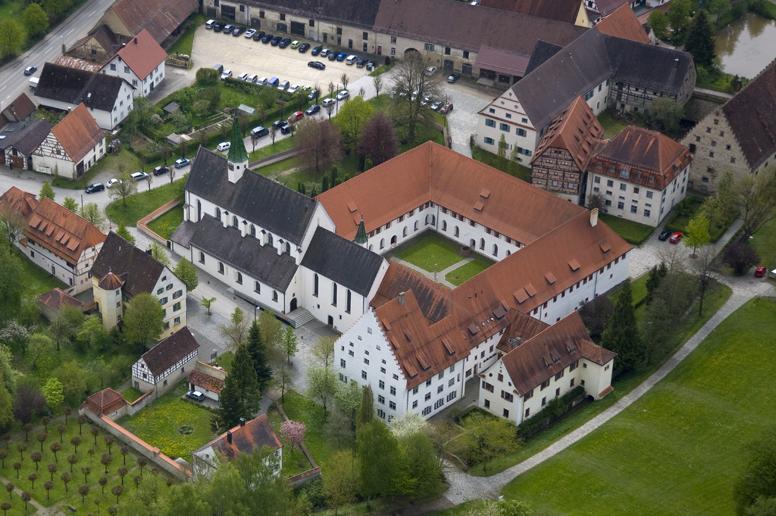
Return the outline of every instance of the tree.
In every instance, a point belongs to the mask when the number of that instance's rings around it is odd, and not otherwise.
[[[425,71],[426,66],[420,53],[413,53],[400,62],[395,68],[394,77],[394,92],[398,98],[397,111],[397,119],[401,128],[406,131],[406,141],[412,144],[416,142],[417,127],[422,120],[431,120],[431,110],[425,106],[421,105],[424,97],[440,97],[439,92],[437,76],[426,76]]]
[[[6,16],[0,19],[0,59],[4,59],[8,57],[13,57],[19,55],[25,44],[27,36],[23,27],[16,19]]]
[[[518,500],[511,500],[502,498],[496,501],[492,500],[483,501],[470,511],[464,514],[466,516],[530,516],[534,513],[527,504]]]
[[[646,303],[650,303],[653,297],[655,291],[659,286],[662,280],[666,275],[668,271],[666,266],[662,261],[659,265],[651,268],[648,274],[646,285],[647,290]]]
[[[644,359],[644,351],[641,344],[633,306],[631,285],[628,279],[620,286],[616,296],[614,311],[603,333],[601,345],[617,354],[615,361],[615,370],[618,374],[632,370],[640,366]]]
[[[337,408],[347,421],[349,433],[351,438],[356,429],[356,419],[362,403],[362,388],[356,383],[349,382],[345,384],[340,383],[335,394],[335,404]]]
[[[122,206],[126,206],[126,199],[136,191],[137,185],[135,181],[131,176],[130,172],[125,170],[120,170],[119,176],[118,178],[119,182],[114,184],[109,191],[110,198],[114,200],[121,200]]]
[[[212,86],[218,84],[219,76],[218,71],[213,68],[208,67],[206,68],[199,68],[196,73],[196,81],[198,85],[203,86]]]
[[[517,449],[519,445],[517,440],[515,427],[508,421],[498,418],[493,418],[479,414],[470,415],[470,431],[466,432],[458,439],[454,441],[453,452],[468,464],[482,463],[486,472],[488,462],[495,457],[511,452]]]
[[[281,324],[272,312],[264,310],[259,314],[259,323],[261,339],[265,346],[272,354],[271,359],[274,362],[285,362],[285,356],[282,350],[282,328]]]
[[[0,320],[4,320],[16,314],[21,306],[22,296],[25,287],[22,283],[22,276],[21,265],[18,257],[8,247],[0,248],[0,290],[3,294],[0,298]]]
[[[755,249],[746,241],[733,242],[725,251],[724,258],[725,263],[731,267],[736,275],[741,276],[747,273],[749,269],[759,262],[759,257]]]
[[[370,385],[367,385],[362,388],[362,399],[357,416],[357,428],[364,426],[373,420],[374,416],[374,402],[373,393]]]
[[[71,197],[65,197],[62,204],[65,208],[73,212],[77,213],[78,211],[78,205],[75,199]],[[36,4],[30,4],[33,5],[38,5]]]
[[[23,423],[28,423],[45,412],[46,405],[46,401],[38,387],[34,383],[28,382],[19,384],[14,394],[13,411],[15,418]]]
[[[696,258],[698,248],[710,244],[709,220],[704,212],[700,210],[688,223],[687,228],[687,232],[685,241],[687,245],[693,249],[691,257]]]
[[[135,239],[123,223],[120,223],[116,233],[128,242],[133,245],[135,245]]]
[[[297,353],[298,344],[296,335],[291,327],[286,327],[283,332],[282,337],[282,346],[283,352],[285,356],[287,364],[291,364],[292,357]]]
[[[50,326],[50,332],[56,345],[56,350],[60,351],[62,344],[70,344],[75,337],[84,320],[83,312],[77,308],[70,305],[65,305],[60,308]]]
[[[673,32],[673,41],[678,43],[683,42],[688,23],[691,9],[691,4],[690,0],[681,0],[677,1],[672,1],[667,13],[667,18]]]
[[[84,398],[88,390],[88,385],[87,380],[90,373],[81,362],[71,359],[60,365],[53,373],[61,383],[63,388],[65,403],[71,406],[77,406]]]
[[[198,275],[196,267],[188,260],[184,258],[182,258],[175,267],[174,273],[185,285],[188,292],[192,292],[198,286]]]
[[[324,337],[320,337],[313,347],[312,351],[314,356],[317,360],[319,366],[328,369],[331,367],[334,357],[335,344],[337,339],[335,336],[326,336]]]
[[[102,212],[96,203],[86,203],[82,208],[80,212],[80,216],[99,228],[104,228],[106,219]]]
[[[356,149],[362,129],[366,123],[372,116],[374,110],[371,105],[361,97],[356,97],[342,107],[336,117],[335,122],[341,133],[344,147],[350,152]]]
[[[668,29],[669,21],[667,15],[662,11],[656,9],[650,14],[648,22],[650,26],[654,31],[658,39],[664,40],[668,38],[669,34]]]
[[[155,106],[145,98],[139,97],[133,100],[133,108],[129,113],[123,124],[123,128],[128,136],[133,136],[139,132],[144,132],[152,123],[152,118],[155,113]]]
[[[36,3],[31,3],[22,11],[21,18],[22,22],[28,34],[33,38],[46,33],[49,26],[49,21],[48,16],[41,6]]]
[[[692,55],[696,66],[712,67],[715,63],[715,45],[711,28],[705,10],[699,9],[697,13],[693,19],[688,31],[684,49]]]
[[[375,97],[379,97],[381,91],[383,86],[383,82],[382,77],[379,73],[378,75],[373,76],[373,84],[375,91]]]
[[[772,168],[760,173],[756,176],[747,175],[740,180],[737,188],[740,214],[743,221],[742,228],[742,239],[747,239],[765,224],[776,216],[776,170]]]
[[[169,267],[170,265],[170,260],[164,247],[163,247],[157,242],[153,241],[150,248],[152,257],[164,266]]]
[[[331,369],[322,367],[312,367],[308,369],[308,392],[311,398],[318,400],[321,404],[324,410],[324,415],[326,415],[328,410],[328,404],[332,397],[336,394],[338,381],[334,373]]]
[[[444,480],[441,462],[437,456],[433,443],[426,433],[420,432],[415,432],[400,438],[399,447],[401,451],[401,472],[399,476],[400,482],[398,488],[400,494],[409,498],[420,498],[431,493],[439,492]]]
[[[89,485],[85,484],[84,484],[80,486],[79,486],[78,490],[79,494],[80,495],[82,500],[82,505],[83,503],[84,505],[86,496],[88,496],[89,492]]]
[[[75,336],[75,341],[79,350],[84,353],[95,353],[103,350],[107,348],[111,340],[110,335],[104,327],[99,316],[93,315],[84,319]]]
[[[506,151],[507,145],[505,137],[503,133],[502,133],[499,138],[497,154],[501,159],[505,159],[506,157]]]
[[[334,453],[328,462],[326,473],[323,477],[323,492],[327,499],[329,506],[334,507],[336,515],[338,507],[354,502],[357,491],[353,487],[358,485],[358,469],[351,452],[341,450]]]
[[[734,499],[738,514],[751,514],[750,509],[761,499],[776,498],[776,428],[771,427],[766,430],[761,438],[748,445],[749,458],[747,464],[734,486]]]
[[[383,112],[377,112],[371,117],[362,130],[359,142],[358,149],[359,154],[370,160],[373,165],[377,165],[395,156],[398,151],[398,144],[392,122],[388,118]]]
[[[262,340],[260,328],[258,322],[254,321],[249,330],[246,347],[248,352],[251,357],[259,386],[260,391],[263,392],[269,382],[272,378],[272,371],[267,362],[267,354],[265,346]]]
[[[35,469],[37,472],[39,468],[39,464],[42,459],[42,452],[35,451],[30,453],[30,458],[35,465]],[[41,441],[41,448],[42,450],[42,445],[43,443]],[[39,434],[39,438],[41,434]]]
[[[340,134],[336,126],[329,121],[322,121],[309,118],[305,118],[297,124],[296,137],[296,146],[300,154],[300,160],[303,167],[319,175],[341,157],[341,150]]]
[[[680,128],[680,123],[684,113],[684,109],[681,104],[668,97],[661,97],[653,101],[652,105],[646,116],[646,120],[650,128],[664,132],[670,135],[677,135]]]
[[[48,181],[44,181],[41,187],[39,194],[39,199],[46,199],[55,200],[55,194],[51,185]]]
[[[358,429],[357,435],[356,454],[358,461],[361,486],[361,494],[368,499],[384,496],[389,496],[395,493],[400,474],[400,454],[398,442],[383,423],[377,420],[373,420]]]
[[[732,173],[728,170],[720,178],[717,184],[716,193],[712,196],[707,198],[703,204],[703,210],[709,218],[711,227],[721,227],[726,226],[733,222],[738,216],[738,202],[737,198],[736,187]]]
[[[123,318],[123,332],[127,341],[131,343],[148,347],[156,343],[163,329],[164,311],[157,298],[148,293],[140,293],[135,296],[127,303]]]
[[[232,370],[226,378],[221,395],[222,399],[224,391],[228,391],[227,396],[228,400],[226,406],[223,399],[220,400],[221,407],[220,416],[221,425],[225,428],[230,428],[238,423],[240,418],[251,419],[258,409],[261,396],[258,380],[252,360],[245,345],[238,345],[235,354]]]
[[[13,402],[10,392],[4,387],[0,386],[0,433],[9,430],[14,421]],[[0,460],[3,464],[2,466],[4,469],[4,457],[0,456]]]
[[[57,464],[48,464],[47,468],[50,474],[50,479],[53,483],[53,476],[57,471],[58,467]]]
[[[294,447],[300,448],[303,442],[306,431],[306,427],[303,422],[291,420],[285,420],[281,425],[280,431],[283,439]]]
[[[123,492],[123,488],[121,485],[117,485],[111,488],[111,492],[116,498],[116,504],[120,503],[119,502],[119,498]]]
[[[244,314],[239,307],[236,306],[230,317],[229,323],[221,326],[220,329],[222,335],[229,341],[230,347],[238,348],[244,344],[245,342],[248,330],[248,321],[245,319]]]
[[[580,315],[592,339],[596,342],[600,341],[603,332],[613,312],[613,305],[608,296],[599,296],[584,305],[580,311]]]
[[[63,386],[57,378],[47,378],[46,382],[42,387],[42,392],[47,404],[52,410],[56,410],[61,405],[64,400]]]
[[[212,315],[212,311],[211,313],[213,303],[216,301],[216,297],[208,298],[207,299],[206,297],[201,299],[200,304],[207,310],[207,314],[208,316]]]

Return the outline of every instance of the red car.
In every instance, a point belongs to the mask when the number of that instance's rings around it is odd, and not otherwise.
[[[671,244],[677,244],[681,241],[683,237],[683,233],[679,231],[675,231],[677,232],[672,233],[668,240]]]
[[[756,278],[761,278],[765,277],[767,271],[765,266],[760,265],[760,266],[755,267],[754,276]]]
[[[304,113],[302,111],[298,111],[289,116],[288,121],[289,123],[293,123],[297,122],[303,118],[304,117]]]

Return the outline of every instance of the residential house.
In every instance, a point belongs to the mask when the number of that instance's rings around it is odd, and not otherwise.
[[[133,86],[135,97],[146,97],[165,79],[165,62],[168,55],[145,28],[120,48],[116,54],[102,69],[102,73],[121,78]]]
[[[721,176],[729,171],[738,179],[756,174],[776,164],[776,59],[744,88],[725,104],[707,115],[681,140],[688,147],[693,155],[694,164],[689,184],[693,189],[707,193],[714,192]]]
[[[570,201],[578,204],[584,201],[587,165],[602,142],[603,129],[590,108],[582,97],[577,97],[548,127],[538,146],[531,163],[532,169],[531,177],[533,185],[556,194]]]
[[[88,410],[98,417],[104,416],[114,420],[126,415],[128,403],[120,393],[111,388],[106,388],[89,396],[81,406],[81,410]]]
[[[22,93],[0,111],[0,131],[8,124],[23,122],[29,119],[36,108],[35,105],[26,93]]]
[[[46,62],[43,68],[36,91],[36,96],[41,106],[58,110],[69,111],[84,103],[101,128],[107,130],[113,130],[126,118],[133,108],[133,89],[130,83],[120,78],[98,73],[66,67]]]
[[[186,326],[186,286],[167,266],[163,265],[149,254],[139,249],[115,233],[110,231],[91,271],[91,282],[94,297],[106,328],[113,328],[121,319],[123,312],[123,303],[127,302],[140,293],[148,293],[157,298],[164,311],[164,335],[169,335]]]
[[[179,28],[186,19],[198,10],[198,0],[168,0],[161,2],[154,0],[116,0],[101,18],[97,25],[105,25],[115,34],[124,38],[129,39],[139,34],[144,29],[148,31],[159,44],[163,45],[177,35]]]
[[[199,391],[208,399],[217,402],[219,401],[220,394],[223,389],[226,376],[226,372],[223,368],[207,364],[198,360],[194,369],[188,376],[189,391]]]
[[[647,33],[631,8],[627,4],[623,4],[601,19],[595,25],[596,30],[600,33],[619,38],[646,44],[654,43],[653,39]]]
[[[578,313],[572,313],[554,325],[545,327],[536,332],[535,326],[526,330],[525,325],[512,323],[498,345],[500,357],[494,364],[480,374],[480,383],[478,407],[518,424],[539,413],[551,401],[581,386],[586,394],[597,400],[607,395],[612,390],[611,381],[615,353],[593,343]]]
[[[81,103],[52,128],[48,134],[33,153],[33,167],[35,171],[47,174],[70,179],[78,179],[100,160],[106,153],[105,137],[97,122],[85,105]]]
[[[18,122],[6,123],[0,130],[0,164],[12,169],[35,170],[34,154],[50,132],[51,126],[47,120],[36,120],[29,119]]]
[[[690,172],[691,155],[687,147],[658,132],[634,126],[629,126],[597,150],[587,169],[587,200],[588,206],[595,195],[604,203],[603,211],[632,221],[651,226],[658,226],[668,214],[686,195]]]
[[[502,134],[505,140],[507,153],[514,154],[520,163],[529,164],[539,142],[551,123],[577,97],[582,96],[596,116],[608,108],[624,113],[641,113],[648,112],[656,98],[669,98],[683,105],[691,96],[695,83],[695,71],[691,55],[683,51],[660,47],[604,34],[593,28],[556,53],[543,49],[543,56],[551,56],[539,64],[526,76],[491,102],[480,111],[476,143],[484,149],[496,154]]]
[[[194,367],[198,356],[199,344],[186,326],[164,339],[144,353],[132,366],[132,386],[143,392],[153,392],[155,396],[159,396],[173,387],[182,379],[187,377]]]
[[[12,187],[0,197],[0,210],[13,214],[23,225],[22,231],[15,239],[15,245],[34,263],[70,287],[68,293],[77,294],[89,288],[89,273],[106,237],[96,226],[66,208],[47,198],[37,200],[33,194]]]
[[[77,63],[92,63],[94,66],[89,71],[98,71],[112,58],[131,36],[123,37],[115,33],[108,27],[102,24],[99,24],[85,36],[76,42],[67,52],[63,57],[72,59],[73,61],[56,62],[58,64],[78,68],[85,66]]]
[[[272,470],[275,476],[279,476],[282,469],[283,456],[282,452],[283,446],[273,429],[266,414],[262,414],[247,422],[243,421],[239,424],[192,453],[192,466],[194,479],[210,478],[217,469],[222,461],[230,461],[240,455],[258,453],[268,453],[265,462]]]
[[[87,308],[80,300],[69,294],[64,290],[58,287],[38,296],[37,303],[42,313],[47,320],[53,321],[61,309],[66,306],[69,306],[77,309],[83,311]]]

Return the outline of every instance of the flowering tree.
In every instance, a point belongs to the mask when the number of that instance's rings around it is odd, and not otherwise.
[[[293,446],[298,447],[300,446],[304,438],[306,430],[306,425],[302,422],[290,420],[285,420],[281,426],[281,433],[284,439]]]

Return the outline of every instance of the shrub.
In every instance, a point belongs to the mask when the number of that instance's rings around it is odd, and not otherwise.
[[[566,414],[586,396],[583,386],[577,386],[566,394],[549,402],[545,408],[532,417],[523,421],[517,428],[518,436],[524,440],[531,438],[561,418]]]
[[[739,241],[732,244],[726,249],[724,259],[725,263],[731,267],[736,275],[740,276],[746,274],[747,271],[759,261],[759,257],[756,251],[748,242],[743,241]]]
[[[219,77],[218,71],[212,68],[199,68],[196,73],[196,80],[198,85],[207,86],[217,84]]]

